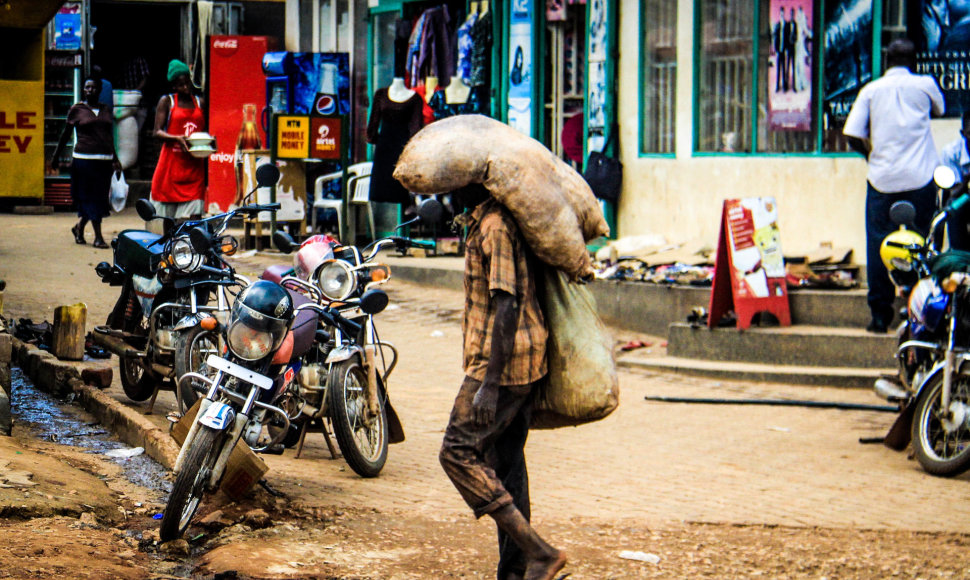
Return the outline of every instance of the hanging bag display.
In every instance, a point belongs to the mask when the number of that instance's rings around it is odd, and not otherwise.
[[[616,133],[615,127],[600,152],[594,151],[589,154],[585,171],[583,175],[596,197],[607,201],[614,202],[618,200],[621,188],[623,167],[620,161],[607,155],[606,153]]]

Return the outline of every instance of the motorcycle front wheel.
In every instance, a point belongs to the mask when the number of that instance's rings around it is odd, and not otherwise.
[[[368,421],[366,388],[367,386],[367,373],[356,357],[352,359],[335,364],[330,373],[328,390],[331,401],[330,411],[334,434],[340,449],[350,467],[360,476],[369,478],[378,476],[386,461],[388,446],[388,431],[386,413],[383,400],[383,391],[378,384],[379,414]]]
[[[133,401],[138,402],[142,402],[148,400],[154,392],[155,388],[155,382],[145,370],[138,361],[125,357],[121,357],[119,363],[119,368],[122,387],[127,397]]]
[[[924,470],[933,475],[948,477],[958,475],[970,469],[970,429],[967,424],[970,419],[970,376],[954,376],[951,391],[949,412],[941,408],[941,396],[943,384],[943,378],[941,373],[922,389],[916,404],[912,429],[912,442],[917,459]]]
[[[176,479],[162,518],[159,535],[162,543],[180,538],[188,527],[200,503],[213,467],[221,451],[224,432],[200,425],[188,451],[181,469]]]
[[[208,376],[208,368],[205,363],[209,355],[221,356],[221,343],[219,335],[215,332],[206,330],[200,327],[194,327],[188,330],[179,333],[175,342],[175,362],[174,367],[179,408],[183,414],[190,409],[200,396],[190,385],[179,380],[185,373],[194,372]]]

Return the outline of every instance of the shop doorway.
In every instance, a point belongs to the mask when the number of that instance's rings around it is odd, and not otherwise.
[[[150,180],[159,155],[159,145],[152,137],[155,107],[162,95],[171,91],[166,78],[168,62],[174,58],[183,58],[183,5],[174,3],[127,3],[93,2],[91,6],[91,25],[98,28],[93,36],[94,47],[91,53],[91,65],[99,65],[115,89],[131,89],[130,83],[136,82],[128,70],[135,56],[143,58],[148,70],[147,81],[142,91],[141,114],[144,118],[138,137],[138,155],[136,164],[127,171],[129,180]]]
[[[583,143],[583,121],[585,94],[586,58],[586,3],[568,3],[564,0],[547,3],[545,23],[544,54],[549,57],[540,59],[539,66],[543,66],[542,132],[540,140],[558,156],[578,168],[582,167]]]

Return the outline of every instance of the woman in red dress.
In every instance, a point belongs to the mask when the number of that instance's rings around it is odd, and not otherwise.
[[[162,96],[157,106],[154,135],[164,142],[152,180],[151,199],[158,214],[178,220],[199,218],[203,212],[203,202],[205,194],[206,159],[191,156],[186,138],[196,131],[205,131],[205,118],[200,99],[193,94],[193,87],[187,65],[178,60],[172,60],[169,65],[167,77],[175,92]]]

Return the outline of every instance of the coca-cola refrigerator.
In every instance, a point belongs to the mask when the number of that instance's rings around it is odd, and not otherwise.
[[[209,183],[206,206],[208,212],[217,213],[228,210],[230,205],[237,201],[237,167],[236,144],[245,120],[244,107],[250,103],[257,112],[263,108],[266,102],[266,88],[262,65],[263,55],[275,48],[275,39],[263,36],[234,36],[217,35],[210,37],[209,56],[209,95],[208,99],[209,117],[209,131],[216,139],[217,152],[210,156],[208,166],[208,177]],[[256,124],[260,144],[266,146],[266,136],[256,119],[252,119]]]

